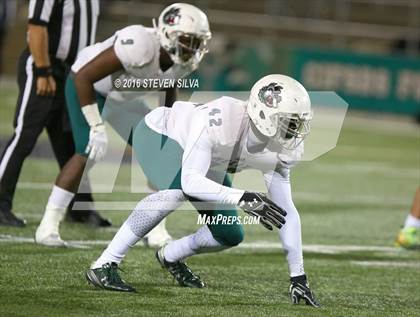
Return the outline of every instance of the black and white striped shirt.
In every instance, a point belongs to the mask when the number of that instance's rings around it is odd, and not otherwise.
[[[54,57],[70,65],[74,62],[78,52],[85,47],[94,44],[98,17],[99,13],[99,0],[30,0],[28,18],[30,24],[46,26],[48,30],[49,42],[49,54]]]

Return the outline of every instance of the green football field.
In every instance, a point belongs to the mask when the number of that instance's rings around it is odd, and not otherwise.
[[[277,235],[257,225],[245,226],[246,239],[242,245],[222,253],[196,256],[187,261],[209,286],[203,290],[179,288],[169,275],[159,267],[154,258],[154,251],[141,245],[132,249],[122,264],[122,276],[139,290],[137,294],[130,294],[101,291],[89,286],[84,277],[85,271],[101,252],[130,211],[102,211],[115,223],[111,229],[94,229],[86,226],[64,222],[62,226],[62,237],[78,246],[60,250],[33,245],[32,238],[36,227],[40,220],[53,181],[57,172],[57,164],[50,160],[31,158],[25,163],[15,199],[14,211],[28,221],[28,227],[21,229],[0,227],[0,316],[420,316],[420,252],[404,250],[394,247],[395,237],[410,207],[415,190],[419,183],[420,138],[418,126],[399,120],[364,118],[352,114],[347,117],[337,148],[315,161],[303,163],[294,169],[292,176],[294,200],[301,215],[304,247],[305,267],[312,287],[323,306],[318,310],[302,305],[292,307],[287,296],[288,282],[287,264],[279,246]],[[96,194],[95,199],[99,201],[122,201],[136,203],[142,196],[138,194],[124,193],[121,189],[130,185],[131,166],[125,164],[120,170],[117,182],[119,190],[111,194]],[[168,229],[174,237],[180,237],[197,229],[197,215],[190,211],[177,211],[168,217]],[[14,90],[2,94],[0,109],[0,136],[4,137],[11,132],[10,122],[14,103]],[[244,184],[247,177],[238,177],[237,184]]]

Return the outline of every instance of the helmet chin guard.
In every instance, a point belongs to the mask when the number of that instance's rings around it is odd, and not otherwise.
[[[157,26],[155,20],[153,23],[159,38],[160,43],[163,49],[167,51],[174,63],[186,66],[190,65],[195,69],[203,57],[208,51],[208,43],[211,38],[211,34],[207,17],[205,13],[193,5],[182,3],[176,3],[169,6],[163,10],[159,17]]]
[[[306,89],[299,82],[288,76],[275,74],[266,76],[261,79],[252,87],[250,97],[248,101],[247,111],[250,118],[260,133],[270,138],[269,144],[268,148],[278,151],[282,148],[290,150],[294,149],[299,146],[310,131],[310,122],[313,116],[310,99]]]

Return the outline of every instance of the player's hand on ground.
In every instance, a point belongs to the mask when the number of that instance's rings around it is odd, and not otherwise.
[[[100,124],[95,126],[90,129],[89,142],[85,150],[86,154],[89,154],[89,158],[96,161],[100,161],[105,155],[107,151],[108,143],[108,139],[104,124]]]
[[[241,198],[238,205],[247,213],[253,216],[260,217],[260,221],[263,226],[269,230],[273,230],[272,225],[280,229],[285,223],[285,217],[287,214],[285,210],[279,207],[273,202],[269,199],[263,194],[259,193],[245,192]]]
[[[56,87],[56,83],[52,75],[47,77],[38,77],[37,80],[37,95],[44,96],[51,96],[55,95]]]

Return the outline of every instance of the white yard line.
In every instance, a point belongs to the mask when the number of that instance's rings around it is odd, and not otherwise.
[[[359,252],[363,251],[376,252],[382,252],[389,253],[398,252],[401,250],[395,247],[379,246],[372,246],[350,245],[329,245],[311,244],[303,245],[303,251],[313,253],[336,254],[350,252]],[[282,247],[280,243],[275,242],[259,241],[254,242],[243,243],[238,246],[238,248],[247,249],[279,249]]]
[[[390,205],[388,204],[397,205],[403,207],[407,207],[410,203],[412,199],[409,195],[396,197],[392,196],[385,196],[365,194],[363,195],[358,194],[356,195],[350,195],[342,196],[338,194],[328,194],[313,192],[296,192],[292,194],[294,199],[298,200],[307,201],[313,203],[335,203],[354,204],[356,203],[370,205],[377,207],[380,205]]]
[[[303,246],[303,251],[313,253],[336,254],[351,252],[361,252],[365,251],[372,252],[395,253],[403,251],[398,247],[378,246],[346,245],[332,245],[311,244]],[[238,249],[281,249],[281,244],[277,242],[261,241],[257,241],[255,242],[249,242],[243,243],[236,247]],[[105,246],[111,241],[108,240],[71,240],[67,241],[70,246],[77,247],[86,247],[98,245]],[[34,243],[34,239],[29,237],[22,237],[0,234],[0,243]],[[136,246],[143,245],[140,241]]]
[[[405,197],[399,196],[398,197],[390,196],[385,197],[371,194],[362,194],[341,196],[336,194],[311,192],[307,192],[295,191],[292,196],[297,200],[308,201],[315,203],[333,203],[337,202],[344,203],[352,203],[356,202],[364,204],[376,206],[386,204],[398,205],[399,206],[406,207],[408,201],[411,201],[411,193]],[[100,201],[95,201],[95,206],[98,210],[105,211],[116,211],[120,210],[125,211],[130,211],[137,205],[138,201]],[[23,182],[18,183],[18,188],[22,189],[41,190],[51,190],[51,184],[47,183]],[[114,192],[130,192],[131,190],[130,186],[115,185]],[[78,202],[74,205],[74,209],[83,210],[89,208],[89,202]],[[190,204],[184,203],[180,210],[185,210],[190,211],[196,209]],[[142,193],[150,193],[150,189],[146,187],[138,189]],[[27,216],[32,218],[32,214]]]
[[[370,174],[375,173],[383,177],[401,178],[404,179],[409,178],[418,179],[420,174],[420,168],[402,166],[404,165],[396,167],[392,165],[380,162],[371,162],[353,161],[351,162],[339,162],[335,163],[325,162],[321,163],[317,162],[312,162],[310,167],[311,171],[315,171],[320,172],[327,174],[341,174],[344,178],[349,174],[355,175],[356,174]]]
[[[374,153],[381,152],[393,152],[396,154],[401,154],[401,149],[399,148],[395,148],[391,145],[384,144],[380,145],[376,144],[375,145],[369,144],[352,144],[338,143],[334,149],[335,151],[339,150],[353,153],[357,153],[369,151],[376,152]],[[408,148],[404,147],[404,153],[407,154],[414,155],[414,154],[419,152],[419,149],[416,147]]]
[[[52,190],[53,185],[52,183],[34,182],[18,182],[17,187],[21,189],[42,190]],[[114,191],[117,192],[131,192],[131,186],[115,185],[114,187]],[[151,191],[148,187],[142,187],[140,188],[136,188],[137,191],[147,193]]]
[[[420,263],[407,262],[395,261],[352,261],[349,263],[360,266],[373,267],[394,267],[411,268],[415,268],[419,269],[420,267]]]

